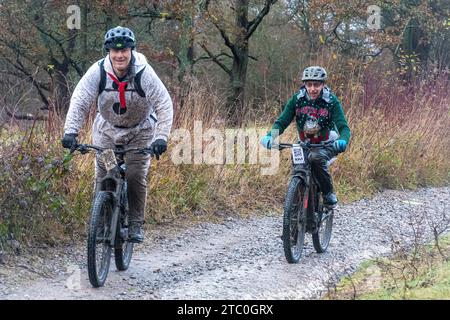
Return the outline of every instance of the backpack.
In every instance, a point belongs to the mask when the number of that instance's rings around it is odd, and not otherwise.
[[[139,96],[144,97],[146,96],[144,90],[142,89],[141,82],[141,78],[142,74],[145,69],[145,66],[143,69],[136,74],[134,79],[135,89],[132,89],[132,91],[136,91],[139,95]],[[98,94],[100,94],[105,90],[106,84],[106,72],[104,68],[104,59],[102,59],[99,65],[100,65],[100,81],[98,90]],[[149,115],[155,122],[156,124],[157,120],[157,119],[154,114]],[[109,91],[112,89],[106,89]]]
[[[132,91],[136,91],[139,95],[139,96],[144,97],[146,96],[144,90],[142,89],[141,82],[141,78],[142,74],[145,69],[145,67],[135,75],[134,82],[135,90],[131,89]],[[98,94],[100,94],[105,90],[106,84],[106,72],[104,68],[104,60],[103,58],[99,64],[100,66],[100,81],[98,90]],[[107,90],[110,91],[110,89]]]

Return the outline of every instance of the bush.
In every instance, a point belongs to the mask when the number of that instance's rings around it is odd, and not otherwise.
[[[354,96],[366,92],[358,86],[356,95],[350,92],[341,99],[352,131],[352,138],[347,152],[341,154],[331,168],[335,186],[340,201],[346,202],[370,195],[383,188],[414,188],[427,185],[442,185],[450,183],[450,137],[447,133],[450,123],[449,102],[445,85],[438,91],[422,87],[416,89],[385,86],[381,91],[388,96],[380,106],[376,97]],[[68,157],[59,142],[62,132],[48,128],[61,128],[62,124],[41,125],[24,130],[13,125],[0,131],[0,237],[13,236],[28,243],[43,242],[51,244],[84,236],[90,208],[94,183],[94,155]],[[260,174],[261,165],[174,165],[170,160],[170,151],[173,146],[169,141],[169,152],[159,161],[153,161],[150,172],[146,216],[147,222],[156,223],[179,220],[220,218],[229,213],[250,214],[273,211],[280,212],[289,177],[290,157],[288,152],[282,152],[280,167],[276,175],[264,176]],[[202,120],[204,129],[213,128],[225,130],[224,123],[220,117],[220,99],[201,86],[194,86],[185,101],[182,112],[177,112],[174,127],[192,130],[195,120]],[[268,114],[264,122],[267,130],[276,117],[271,101],[260,107]],[[294,142],[296,138],[295,128],[292,124],[282,137],[283,141]],[[88,129],[79,137],[82,142],[90,141],[90,133]],[[372,101],[373,105],[357,104],[358,99],[362,101]],[[352,104],[346,107],[346,96],[352,96]],[[248,127],[262,125],[249,122]]]

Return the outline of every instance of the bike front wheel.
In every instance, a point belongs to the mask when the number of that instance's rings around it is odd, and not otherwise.
[[[305,192],[305,188],[301,179],[297,177],[293,177],[290,182],[285,201],[283,221],[283,244],[285,256],[288,263],[298,263],[302,254],[306,230],[306,219],[303,214],[302,205],[303,199]]]
[[[120,271],[124,271],[128,269],[132,256],[134,243],[128,241],[128,229],[129,225],[128,216],[129,206],[128,208],[127,182],[124,182],[122,190],[120,203],[121,207],[121,212],[120,223],[117,224],[117,228],[114,253],[115,259],[116,268]]]
[[[334,210],[331,208],[324,207],[321,203],[318,208],[319,210],[317,229],[317,232],[312,234],[312,238],[314,247],[317,253],[322,253],[326,251],[328,247],[331,238]]]
[[[105,191],[101,191],[96,194],[93,205],[89,227],[87,247],[88,269],[89,281],[93,287],[100,287],[104,285],[109,269],[112,248],[110,244],[111,234],[111,222],[113,214],[113,199],[111,194]]]

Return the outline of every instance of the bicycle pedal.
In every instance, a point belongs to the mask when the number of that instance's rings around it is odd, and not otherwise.
[[[121,228],[120,231],[120,236],[123,240],[127,240],[128,238],[128,228]]]

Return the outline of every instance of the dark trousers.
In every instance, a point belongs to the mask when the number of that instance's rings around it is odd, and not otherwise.
[[[333,192],[333,187],[332,178],[330,174],[328,169],[327,162],[333,158],[337,155],[333,147],[329,145],[328,147],[314,148],[308,151],[304,150],[304,154],[305,158],[307,157],[311,166],[311,169],[316,178],[323,195],[327,195],[328,193]],[[306,172],[305,168],[305,164],[300,164],[298,165],[293,165],[292,169],[291,174],[299,174],[305,176]]]

